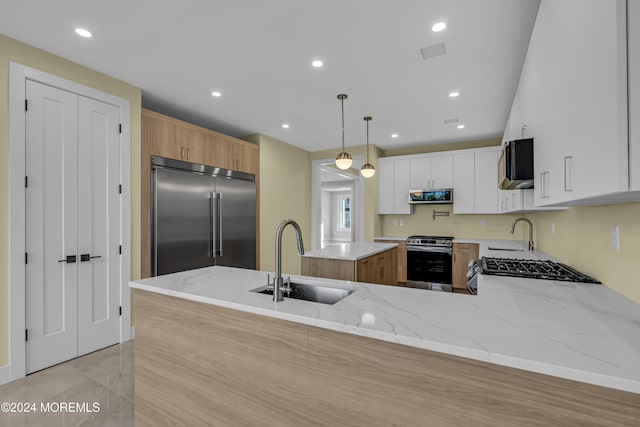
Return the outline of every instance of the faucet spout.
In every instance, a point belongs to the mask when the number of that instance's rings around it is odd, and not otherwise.
[[[515,230],[515,227],[518,222],[523,221],[527,223],[529,227],[529,237],[528,248],[529,252],[534,250],[533,231],[533,225],[529,219],[520,217],[522,218],[517,218],[512,224],[511,230],[511,234],[513,234]]]
[[[294,220],[288,219],[281,222],[276,231],[275,243],[276,245],[276,257],[275,261],[276,267],[274,282],[273,301],[279,302],[284,300],[281,287],[283,283],[282,272],[282,253],[281,249],[282,237],[283,232],[287,225],[291,225],[294,229],[296,234],[298,252],[300,256],[304,255],[304,248],[301,230],[298,224]]]

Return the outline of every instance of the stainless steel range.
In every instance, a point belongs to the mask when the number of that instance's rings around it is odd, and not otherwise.
[[[452,292],[452,243],[453,237],[437,236],[410,236],[407,240],[407,286],[412,287],[426,289]]]
[[[527,278],[553,280],[575,282],[592,283],[601,283],[591,277],[581,273],[564,264],[552,261],[516,259],[482,257],[480,267],[483,274]]]

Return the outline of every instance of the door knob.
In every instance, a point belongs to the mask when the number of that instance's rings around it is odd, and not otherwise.
[[[76,256],[74,255],[69,255],[71,256],[67,256],[66,259],[60,260],[58,260],[59,264],[61,262],[71,263],[75,263],[76,261]]]
[[[101,258],[101,256],[90,256],[90,254],[81,254],[81,262],[85,262],[95,258]]]

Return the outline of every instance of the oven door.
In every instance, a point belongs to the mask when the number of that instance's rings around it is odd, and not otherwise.
[[[407,245],[407,281],[447,284],[452,284],[452,247],[417,246]]]

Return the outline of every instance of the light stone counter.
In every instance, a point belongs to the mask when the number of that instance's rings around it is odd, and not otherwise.
[[[478,284],[479,294],[475,296],[298,276],[292,276],[292,280],[357,290],[335,306],[290,299],[275,304],[270,296],[249,291],[266,283],[267,272],[221,267],[210,267],[131,282],[130,287],[139,289],[358,335],[585,382],[640,393],[640,306],[602,285],[585,284],[489,276],[480,276]]]
[[[354,242],[352,243],[344,243],[327,245],[323,248],[306,251],[303,256],[307,257],[356,261],[368,257],[397,247],[398,243],[380,243],[358,242]]]
[[[379,237],[374,237],[374,240],[391,241],[404,241],[409,237],[407,236],[377,236]]]

